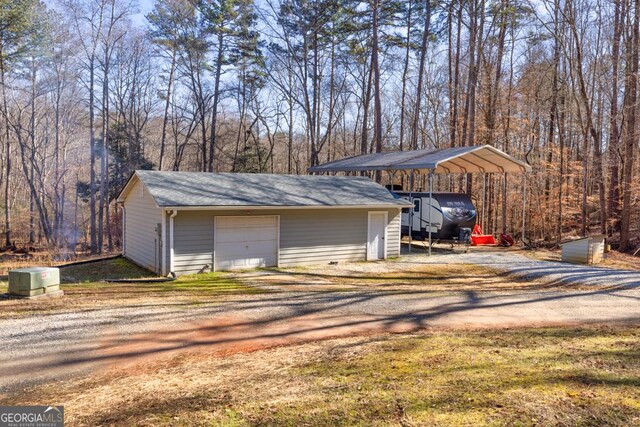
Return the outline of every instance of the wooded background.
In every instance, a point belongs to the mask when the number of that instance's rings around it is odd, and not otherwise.
[[[124,0],[0,0],[0,178],[5,247],[41,244],[63,252],[116,250],[120,244],[120,215],[113,199],[134,169],[287,173],[304,174],[309,166],[350,155],[391,150],[424,149],[490,144],[531,164],[525,215],[529,225],[527,239],[552,246],[568,236],[605,232],[622,251],[634,251],[639,243],[638,182],[638,81],[640,0],[501,0],[485,1],[343,0],[159,0],[151,5]],[[481,214],[485,231],[518,233],[522,218],[522,175],[478,174],[471,179],[440,176],[435,189],[471,192]]]

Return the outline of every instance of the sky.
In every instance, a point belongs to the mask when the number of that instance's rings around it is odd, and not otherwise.
[[[141,27],[146,27],[147,23],[145,16],[152,10],[155,0],[137,0],[139,12],[132,17],[135,24]]]
[[[132,16],[132,20],[134,24],[140,27],[146,27],[147,21],[145,17],[152,9],[156,0],[135,0],[134,3],[137,7],[138,12]],[[56,9],[56,0],[43,0],[43,2],[47,7],[51,7]]]

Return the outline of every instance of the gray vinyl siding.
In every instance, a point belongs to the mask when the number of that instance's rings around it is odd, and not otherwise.
[[[283,267],[304,265],[323,264],[333,261],[343,262],[364,260],[366,256],[366,243],[369,211],[386,211],[388,215],[387,238],[387,257],[395,257],[399,255],[400,230],[400,209],[275,209],[273,210],[215,210],[197,211],[179,210],[174,220],[174,272],[178,275],[190,274],[210,270],[213,264],[214,232],[214,216],[280,215],[280,233],[279,266]],[[167,234],[169,229],[169,221],[167,216]]]
[[[178,275],[190,274],[197,273],[201,271],[210,271],[213,264],[213,254],[214,242],[213,238],[214,230],[214,218],[212,212],[208,211],[178,211],[178,213],[174,218],[174,272]]]
[[[386,242],[387,248],[387,258],[392,258],[400,256],[400,239],[401,217],[400,210],[389,210],[388,213],[387,238]]]
[[[280,218],[280,250],[279,265],[283,267],[319,263],[326,263],[332,261],[353,261],[364,260],[366,256],[366,249],[368,210],[334,209],[336,210],[302,210],[283,212]]]
[[[157,207],[152,197],[140,181],[137,181],[125,199],[125,224],[124,237],[125,241],[123,251],[124,256],[141,266],[158,273],[159,258],[160,235],[156,229],[161,220],[161,209]]]

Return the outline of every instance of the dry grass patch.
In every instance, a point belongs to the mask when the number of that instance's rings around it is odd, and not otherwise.
[[[326,292],[350,291],[401,292],[413,291],[418,292],[441,292],[448,293],[474,291],[485,292],[513,290],[526,291],[551,290],[573,290],[584,289],[593,290],[593,286],[586,287],[578,284],[560,285],[539,279],[535,280],[520,278],[498,269],[472,264],[440,264],[436,265],[405,262],[383,261],[384,262],[349,263],[332,266],[292,268],[268,269],[236,273],[234,277],[243,282],[272,290],[289,291]]]
[[[605,259],[600,263],[597,266],[616,269],[640,271],[640,256],[634,256],[616,251],[611,251],[605,254]],[[561,262],[561,250],[538,249],[534,251],[521,251],[522,254],[530,258],[538,260]]]
[[[130,283],[115,283],[100,281],[107,279],[141,279],[153,277],[153,273],[138,266],[123,258],[114,259],[61,268],[62,288],[66,294],[62,297],[30,300],[18,299],[0,299],[0,319],[54,311],[58,312],[140,305],[173,304],[189,305],[221,301],[222,297],[232,295],[262,293],[266,291],[241,283],[225,273],[207,273],[181,277],[174,281],[155,283],[138,282]],[[7,292],[7,282],[0,282],[0,294]]]
[[[638,425],[640,421],[640,327],[588,327],[468,331],[426,332],[408,335],[384,335],[333,340],[235,355],[224,359],[199,355],[182,356],[135,370],[116,370],[87,379],[63,382],[26,391],[17,401],[5,399],[2,403],[64,403],[69,425],[318,425],[456,425],[555,426]]]
[[[60,267],[61,281],[68,284],[76,283],[97,282],[105,280],[124,279],[132,279],[151,278],[157,275],[148,270],[139,266],[125,258],[121,257],[114,258],[102,261],[71,265],[64,267]]]
[[[14,252],[9,251],[5,252],[0,252],[0,275],[6,276],[9,270],[38,266],[54,267],[63,265],[73,261],[81,261],[98,260],[110,256],[118,255],[107,252],[99,255],[93,255],[86,253],[77,253],[61,254],[49,251],[45,248],[25,248],[23,247]]]

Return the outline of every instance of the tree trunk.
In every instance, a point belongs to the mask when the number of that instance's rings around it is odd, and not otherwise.
[[[561,93],[559,101],[558,128],[559,150],[559,183],[558,202],[557,235],[556,244],[559,246],[562,240],[563,226],[563,190],[564,184],[565,154],[565,119],[566,115],[565,111],[565,97],[564,93]]]
[[[375,150],[378,153],[382,151],[382,117],[381,104],[380,69],[378,59],[379,52],[378,33],[378,24],[379,0],[373,0],[373,29],[372,52],[372,64],[374,75],[374,116]],[[381,172],[376,170],[375,177],[377,182],[381,182]]]
[[[291,68],[289,68],[288,73],[289,92],[287,94],[287,101],[289,112],[289,120],[287,148],[287,173],[290,174],[292,173],[292,165],[293,143],[294,135],[293,131],[294,123],[294,113],[293,109],[294,103],[292,91],[293,91],[293,72]]]
[[[4,188],[5,192],[4,196],[5,208],[5,246],[12,246],[11,221],[11,171],[12,167],[11,154],[11,143],[9,131],[8,104],[7,100],[5,79],[6,75],[4,56],[4,52],[0,49],[0,84],[2,87],[3,109],[3,115],[5,119],[5,157],[5,184]]]
[[[554,14],[554,29],[555,33],[554,48],[551,104],[549,112],[549,124],[546,151],[547,149],[547,158],[545,184],[545,203],[548,215],[552,215],[551,198],[551,186],[554,139],[556,124],[557,105],[558,95],[558,76],[560,57],[560,43],[558,29],[559,31],[559,9],[556,3]]]
[[[373,72],[373,58],[370,63],[370,67],[369,71],[367,75],[367,81],[365,86],[364,84],[363,103],[363,112],[361,142],[361,154],[366,154],[368,151],[368,123],[369,107],[371,95],[372,80]]]
[[[417,145],[419,125],[419,119],[422,100],[422,96],[424,72],[430,27],[431,9],[431,1],[426,2],[425,20],[421,44],[418,77],[418,81],[416,91],[416,101],[413,113],[413,121],[411,129],[411,144],[410,148],[413,150],[417,150]]]
[[[106,207],[108,203],[108,168],[109,126],[109,77],[110,55],[109,47],[105,47],[104,58],[104,72],[102,86],[102,131],[100,172],[100,200],[98,212],[97,252],[102,253],[104,244],[103,239],[104,239]],[[108,239],[110,249],[112,246],[109,227],[107,226]]]
[[[165,105],[164,108],[162,129],[160,145],[160,149],[158,170],[162,170],[164,161],[166,142],[166,128],[167,126],[172,93],[172,89],[176,65],[176,52],[174,48],[172,55],[168,81],[167,85]]]
[[[588,145],[589,134],[595,144],[600,144],[600,137],[594,125],[593,118],[592,106],[587,92],[587,88],[583,70],[582,41],[579,36],[572,4],[568,2],[567,7],[569,22],[569,27],[574,39],[574,44],[576,65],[574,68],[577,74],[578,80],[579,95],[586,115],[586,122],[584,126],[583,157],[583,185],[582,208],[581,235],[585,236],[588,230],[587,206],[588,164],[589,166],[588,157],[589,152]]]
[[[634,159],[634,148],[637,137],[637,128],[636,124],[637,116],[638,65],[639,54],[640,22],[640,0],[634,0],[633,23],[629,60],[627,64],[626,82],[627,100],[625,109],[627,121],[625,140],[625,154],[623,170],[623,182],[624,186],[623,195],[623,202],[621,220],[620,247],[620,251],[626,251],[630,249],[630,235],[633,175]]]
[[[89,121],[90,143],[90,228],[90,252],[93,254],[97,253],[98,249],[98,245],[96,233],[96,184],[95,165],[96,161],[95,154],[95,115],[94,111],[95,107],[95,95],[94,91],[95,71],[95,57],[92,56],[89,61]]]
[[[36,138],[36,84],[36,67],[35,62],[32,57],[31,66],[31,108],[29,124],[30,124],[30,140],[31,144],[30,159],[30,165],[29,178],[31,182],[34,182],[35,175],[34,171]],[[29,209],[29,244],[31,245],[35,243],[36,236],[35,235],[35,207],[34,194],[30,192]]]
[[[454,64],[453,77],[449,79],[453,81],[450,85],[450,102],[451,106],[450,111],[450,147],[455,147],[457,144],[458,113],[459,91],[460,64],[461,32],[463,5],[461,0],[459,3],[456,21],[457,21],[456,38],[456,47]],[[451,62],[451,52],[449,55],[449,62]],[[452,1],[452,5],[456,3]]]
[[[608,218],[612,223],[610,229],[611,232],[619,230],[620,204],[619,171],[619,145],[620,133],[618,125],[618,80],[620,56],[620,41],[622,30],[623,16],[625,16],[625,1],[616,1],[614,15],[614,29],[611,54],[612,76],[610,118],[609,139],[608,155],[609,157],[609,170],[610,182],[608,196]]]
[[[405,117],[406,109],[405,107],[406,103],[406,90],[408,75],[410,55],[411,51],[410,47],[411,43],[412,19],[412,12],[413,0],[409,0],[408,4],[407,21],[407,25],[406,29],[407,31],[404,63],[402,77],[401,99],[400,112],[400,124],[399,147],[401,152],[404,148]]]
[[[210,139],[209,156],[207,167],[209,172],[214,172],[214,163],[216,144],[216,136],[218,112],[218,107],[220,96],[220,83],[222,67],[224,40],[223,34],[219,32],[218,39],[217,54],[214,79],[214,86],[213,101],[211,119]]]
[[[475,141],[476,90],[481,58],[481,43],[484,25],[484,1],[475,0],[471,0],[470,5],[470,17],[471,23],[469,33],[469,51],[470,53],[467,97],[465,103],[465,118],[463,127],[462,144],[468,146],[474,145]],[[466,193],[471,195],[472,189],[472,175],[467,173],[466,186]]]

